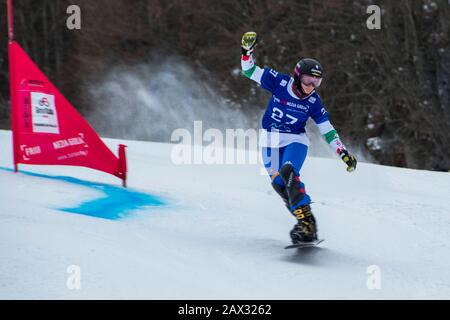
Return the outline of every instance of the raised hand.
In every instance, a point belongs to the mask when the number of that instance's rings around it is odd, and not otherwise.
[[[339,154],[343,162],[345,162],[347,166],[347,171],[349,172],[353,172],[356,168],[357,162],[356,158],[347,151],[348,150],[342,149]]]
[[[255,46],[256,46],[258,39],[257,33],[255,32],[247,32],[242,36],[241,45],[242,55],[250,56],[253,52]]]

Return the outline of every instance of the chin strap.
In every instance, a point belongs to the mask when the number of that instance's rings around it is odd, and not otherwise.
[[[304,92],[302,88],[300,84],[300,88],[296,88],[298,87],[294,84],[296,83],[294,81],[292,84],[292,89],[295,94],[301,98],[304,98],[308,95],[305,93]]]

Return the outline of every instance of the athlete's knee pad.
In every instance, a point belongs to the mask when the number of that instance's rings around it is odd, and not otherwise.
[[[274,180],[273,180],[271,184],[274,189],[280,196],[284,202],[287,208],[290,210],[290,206],[289,199],[286,188],[284,185],[281,185]]]
[[[287,187],[289,181],[295,177],[295,171],[293,165],[289,162],[283,165],[280,170],[280,175],[284,182]]]
[[[280,174],[285,184],[287,193],[289,198],[289,202],[292,209],[303,203],[302,202],[305,198],[305,193],[304,184],[300,182],[299,176],[295,172],[294,168],[291,163],[285,163],[280,170]]]

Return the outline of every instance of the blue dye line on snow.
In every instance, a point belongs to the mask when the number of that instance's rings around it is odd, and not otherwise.
[[[151,207],[159,207],[166,204],[164,201],[156,196],[108,184],[92,182],[71,177],[65,176],[53,176],[25,171],[20,170],[20,173],[35,177],[61,181],[82,186],[91,188],[100,191],[105,194],[105,197],[100,198],[84,202],[76,207],[70,208],[56,208],[61,211],[85,215],[100,218],[115,220],[122,218],[130,214],[133,210]],[[9,168],[0,167],[0,170],[14,172],[14,170]]]

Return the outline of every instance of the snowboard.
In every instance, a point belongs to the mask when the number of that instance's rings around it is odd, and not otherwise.
[[[320,239],[310,242],[301,243],[295,244],[290,245],[285,247],[285,249],[299,249],[311,247],[315,247],[316,246],[325,240],[326,239]]]

